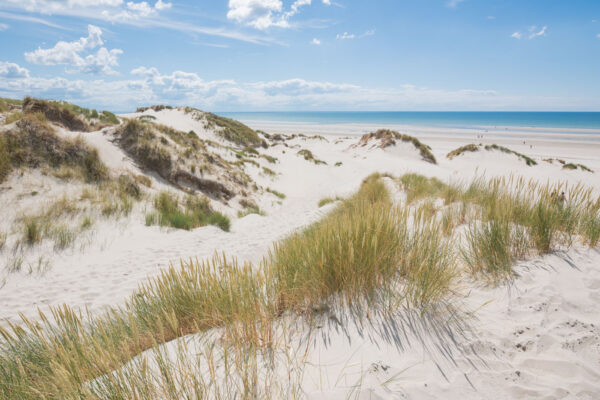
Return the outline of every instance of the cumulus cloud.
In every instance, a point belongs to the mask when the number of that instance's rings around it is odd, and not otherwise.
[[[5,78],[29,78],[29,71],[26,69],[21,67],[17,64],[13,63],[0,61],[0,77]]]
[[[522,35],[520,32],[513,32],[515,33],[511,34],[511,37],[517,39],[521,39]]]
[[[86,55],[82,54],[88,52],[104,44],[102,37],[102,29],[93,25],[88,25],[88,36],[72,42],[59,41],[54,47],[47,49],[38,48],[37,50],[25,53],[26,60],[34,64],[49,65],[67,65],[74,68],[73,72],[82,72],[94,74],[116,74],[112,67],[118,66],[118,56],[123,53],[121,49],[116,49],[108,50],[104,47],[100,47],[96,52]],[[85,1],[83,0],[73,0],[76,1]],[[112,0],[103,0],[106,1],[114,1]]]
[[[289,10],[285,11],[281,0],[229,0],[227,18],[260,30],[264,30],[272,26],[284,28],[290,27],[289,19],[299,13],[301,7],[311,5],[311,0],[295,0],[291,5]]]
[[[321,40],[317,39],[318,38],[313,38],[311,42],[311,44],[316,45],[321,45]]]
[[[329,0],[322,0],[322,3],[326,5],[331,5],[331,1]]]
[[[566,104],[572,109],[597,109],[600,104],[591,104],[588,99],[509,96],[500,94],[493,90],[447,90],[406,85],[394,88],[370,88],[352,84],[304,80],[299,78],[278,81],[238,82],[231,80],[204,80],[197,73],[180,71],[165,74],[152,67],[141,67],[134,69],[128,79],[112,80],[97,79],[93,80],[71,80],[60,77],[50,78],[32,77],[27,70],[14,63],[0,62],[0,96],[19,97],[30,95],[46,98],[62,99],[76,103],[86,103],[98,108],[105,108],[115,111],[129,111],[142,104],[165,103],[176,105],[188,105],[206,109],[235,110],[317,110],[321,109],[366,110],[404,109],[411,110],[493,109],[528,108],[533,104],[540,109],[564,109]]]

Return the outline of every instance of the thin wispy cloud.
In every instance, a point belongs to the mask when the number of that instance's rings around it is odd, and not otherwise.
[[[466,0],[450,0],[446,2],[446,7],[451,8],[455,8],[461,3],[465,1]]]
[[[376,29],[370,29],[372,30],[368,30],[361,34],[360,35],[356,35],[352,33],[345,32],[342,34],[337,34],[336,37],[337,40],[349,40],[357,38],[362,38],[374,35],[376,31],[374,30]]]
[[[28,22],[39,24],[62,30],[70,30],[65,27],[48,21],[40,18],[29,16],[0,11],[0,17],[13,20]]]
[[[321,45],[321,40],[317,39],[318,38],[313,38],[311,42],[311,44],[316,45]]]
[[[546,36],[547,26],[542,27],[541,30],[537,31],[536,32],[537,28],[536,26],[531,26],[529,29],[530,34],[529,35],[529,39],[533,39],[537,37],[544,36]]]
[[[341,40],[345,40],[354,39],[356,36],[354,34],[350,34],[347,32],[342,33],[344,34],[338,34],[336,35],[336,39]]]
[[[2,23],[0,23],[0,31],[3,31],[8,29],[9,27],[9,25]]]
[[[530,40],[540,37],[546,36],[547,32],[547,26],[543,26],[542,28],[538,30],[537,26],[532,26],[528,28],[529,35],[528,33],[527,38]],[[523,36],[522,32],[516,31],[509,36],[516,39],[521,39]]]
[[[64,1],[58,2],[51,0],[0,0],[3,8],[23,12],[46,15],[50,13],[54,16],[65,16],[90,20],[106,21],[115,24],[129,25],[141,28],[163,28],[181,32],[192,35],[200,34],[257,44],[279,43],[275,39],[250,34],[226,27],[207,27],[167,17],[163,14],[173,8],[172,2],[156,1],[152,7],[147,2],[136,3],[131,1],[126,3],[122,0],[90,0]],[[0,17],[10,19],[40,24],[59,29],[72,30],[42,18],[10,12],[0,11]],[[141,3],[147,3],[140,6]]]

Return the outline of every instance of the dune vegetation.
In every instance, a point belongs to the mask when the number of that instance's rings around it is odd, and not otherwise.
[[[88,182],[98,182],[108,178],[108,170],[99,159],[97,150],[91,148],[81,139],[70,140],[57,136],[51,125],[46,122],[44,114],[37,113],[25,115],[18,120],[14,128],[0,133],[0,155],[2,155],[0,163],[0,181],[8,176],[11,170],[22,167],[34,167],[47,166],[58,172],[61,168],[71,168],[77,176]]]
[[[489,151],[496,150],[505,153],[514,155],[525,162],[528,166],[532,166],[537,165],[537,162],[531,158],[521,153],[512,150],[506,147],[495,144],[489,145],[482,145],[470,144],[468,145],[462,146],[448,153],[446,157],[451,160],[456,157],[469,152],[476,152],[482,149]]]
[[[276,243],[260,265],[240,264],[224,255],[205,261],[191,260],[169,269],[140,287],[122,307],[92,316],[65,306],[53,309],[50,315],[40,312],[39,322],[22,318],[21,323],[0,327],[0,397],[16,399],[61,398],[112,399],[176,399],[186,395],[254,398],[268,395],[269,388],[280,387],[274,381],[264,386],[259,378],[264,367],[257,359],[275,346],[276,328],[285,315],[308,320],[335,303],[350,307],[367,304],[367,308],[390,307],[407,307],[423,314],[452,302],[458,279],[464,273],[487,282],[496,282],[512,275],[515,262],[530,255],[546,253],[561,246],[570,246],[577,240],[596,247],[600,238],[600,200],[592,198],[590,191],[581,186],[543,185],[518,179],[477,180],[467,185],[455,185],[413,174],[387,180],[395,183],[407,195],[402,204],[395,205],[382,176],[376,174],[365,179],[358,193],[340,202],[325,218]],[[206,332],[214,328],[220,328],[219,338],[202,357],[209,363],[226,363],[225,374],[209,374],[185,356],[185,345],[180,342],[178,362],[172,363],[157,345],[189,334]],[[184,206],[163,192],[155,201],[160,218],[168,222],[198,218],[193,212],[206,210],[202,201]],[[150,367],[146,358],[133,358],[148,348],[156,348],[153,358],[158,365],[157,370]],[[466,225],[466,241],[459,247],[455,232],[458,225]],[[225,380],[233,385],[226,392],[215,380]],[[568,194],[564,203],[555,195],[561,190]],[[35,228],[31,228],[31,241],[36,240]]]
[[[161,192],[156,197],[154,201],[156,212],[152,213],[146,215],[146,225],[155,225],[168,226],[180,229],[190,230],[199,227],[209,225],[216,225],[224,231],[229,231],[230,225],[230,221],[228,217],[211,209],[209,199],[205,197],[188,196],[181,206],[178,196],[165,192]]]
[[[262,139],[258,135],[255,131],[238,121],[234,120],[211,113],[204,113],[208,127],[217,127],[217,134],[223,137],[224,139],[241,146],[258,146],[267,147],[267,143]]]
[[[413,136],[399,133],[399,132],[387,129],[380,129],[375,132],[363,135],[357,145],[365,146],[371,141],[376,140],[379,142],[378,147],[385,148],[395,145],[397,141],[406,142],[411,143],[419,152],[423,160],[424,160],[433,164],[437,164],[437,160],[431,151],[431,147],[423,143]]]

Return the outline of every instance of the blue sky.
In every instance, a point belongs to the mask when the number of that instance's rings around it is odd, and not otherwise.
[[[140,105],[163,103],[194,106],[213,111],[335,110],[600,110],[600,0],[408,0],[214,0],[210,1],[172,0],[0,0],[0,96],[13,97],[33,96],[64,99],[88,106],[126,112]]]

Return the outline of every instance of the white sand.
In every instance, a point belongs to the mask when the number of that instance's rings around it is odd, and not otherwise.
[[[261,185],[287,194],[284,201],[266,192],[258,199],[267,216],[250,215],[241,219],[233,218],[230,234],[211,226],[185,231],[144,226],[144,209],[136,209],[126,221],[100,221],[84,247],[53,253],[50,249],[49,270],[44,274],[20,272],[5,275],[5,284],[0,290],[0,318],[16,321],[19,312],[35,317],[37,308],[65,304],[94,310],[122,304],[141,282],[181,259],[209,257],[222,251],[241,260],[260,261],[274,241],[322,217],[333,205],[318,209],[317,202],[325,196],[346,195],[357,190],[362,179],[373,172],[388,172],[397,176],[412,171],[446,180],[468,181],[475,176],[506,176],[512,174],[545,181],[579,182],[594,188],[596,196],[600,194],[600,137],[585,131],[574,141],[565,140],[565,134],[552,129],[504,129],[512,133],[502,137],[475,139],[473,132],[446,132],[439,128],[412,130],[427,144],[431,145],[439,165],[426,164],[407,144],[386,150],[365,147],[351,148],[359,139],[355,136],[340,136],[330,127],[312,126],[303,132],[323,134],[328,140],[298,138],[286,143],[291,147],[273,146],[263,152],[279,159],[277,165],[258,160],[261,164],[279,173],[275,178],[261,174],[259,168],[248,166],[247,172]],[[559,398],[600,399],[600,251],[575,247],[570,251],[524,262],[516,268],[521,275],[510,288],[468,288],[463,302],[466,309],[477,310],[464,335],[433,334],[431,329],[415,334],[399,315],[397,321],[376,321],[362,332],[350,321],[341,328],[333,323],[325,324],[309,355],[313,366],[308,366],[302,386],[311,398],[345,398],[351,387],[362,377],[361,398],[464,399]],[[69,185],[34,174],[15,176],[0,186],[0,231],[10,231],[15,217],[39,204],[26,195],[37,189],[47,199],[69,189]],[[110,133],[94,132],[83,137],[99,149],[101,158],[115,171],[139,169],[110,140]],[[512,155],[482,151],[447,160],[445,154],[456,147],[471,143],[499,143],[535,158],[540,165],[529,167]],[[215,140],[214,132],[205,130],[201,123],[174,109],[159,112],[149,111],[161,123]],[[551,157],[584,164],[598,172],[568,171],[540,160]],[[304,147],[329,165],[315,165],[295,154]],[[268,133],[302,131],[297,124],[292,127],[281,125],[264,127]],[[0,269],[11,260],[11,249],[0,251]],[[28,259],[33,261],[42,249],[35,249]],[[398,374],[385,388],[380,383]],[[343,133],[358,134],[363,126]],[[233,216],[236,210],[223,208]],[[338,320],[345,321],[347,316],[339,315]],[[397,334],[400,340],[388,340]]]

